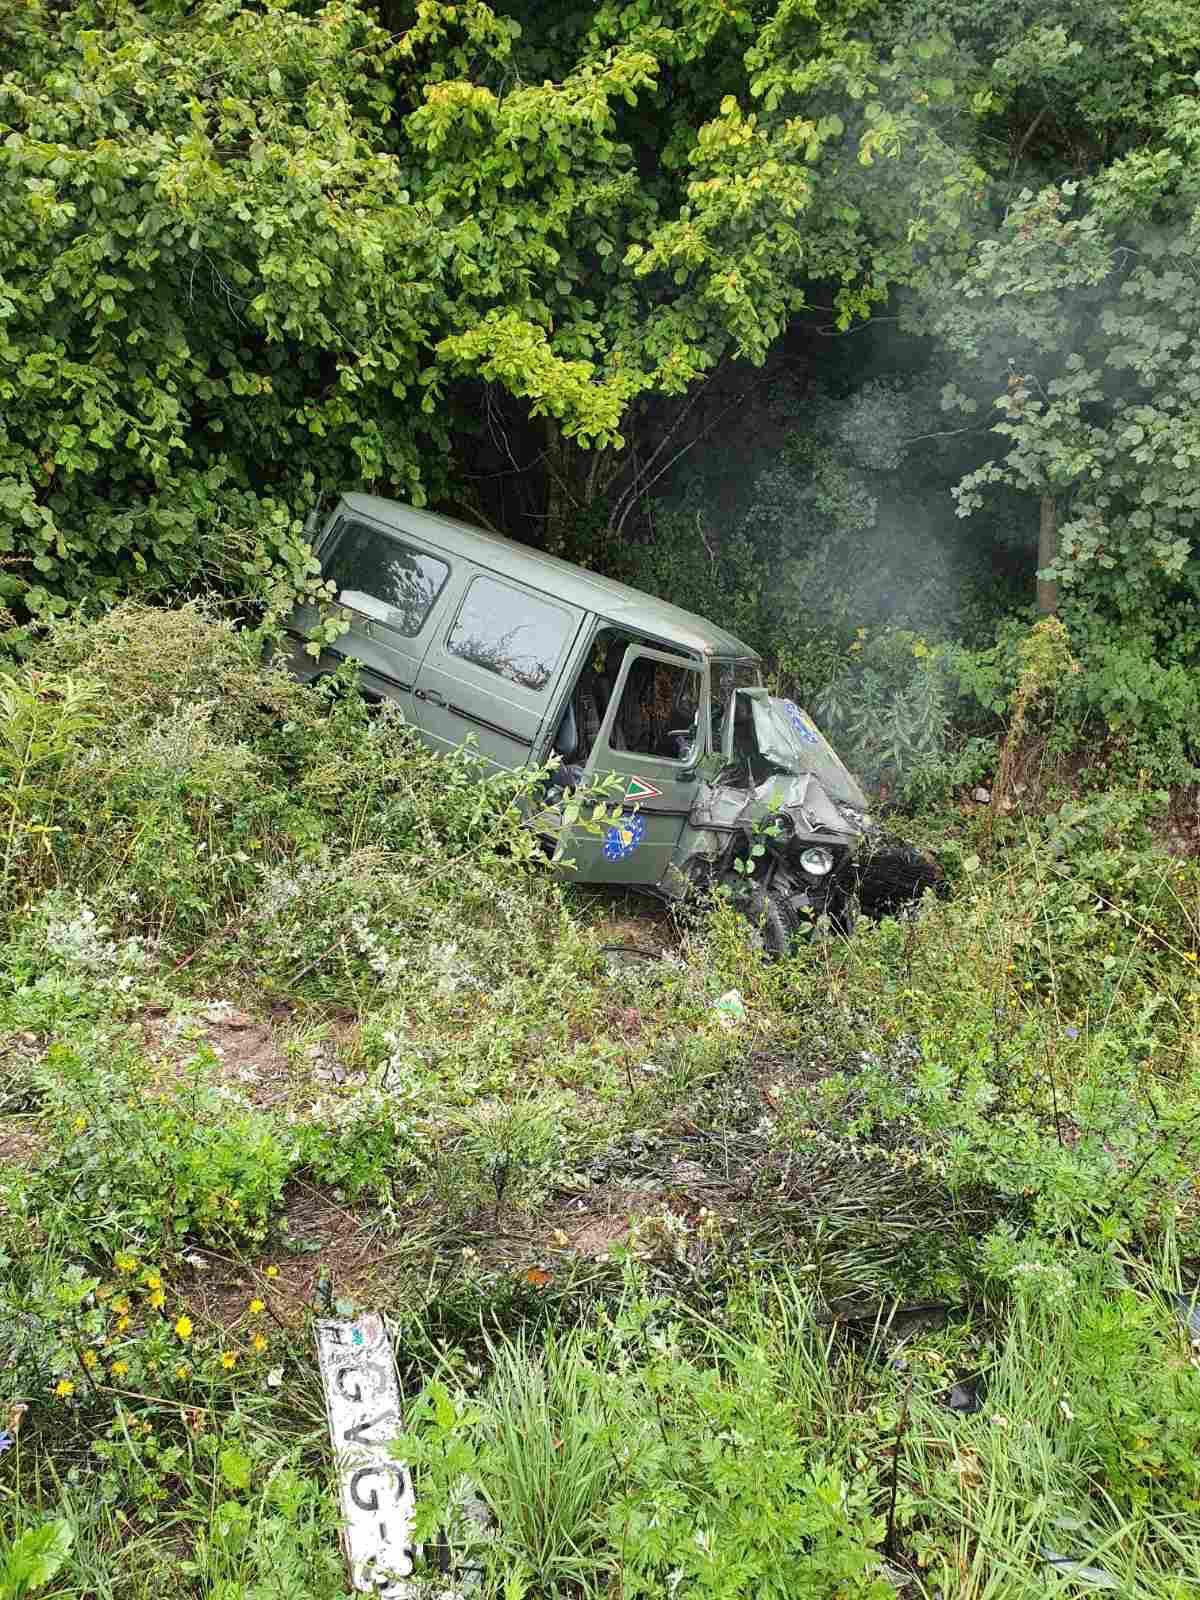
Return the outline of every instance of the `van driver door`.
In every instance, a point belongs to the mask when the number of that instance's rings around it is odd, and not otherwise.
[[[657,886],[669,867],[694,800],[698,765],[702,755],[704,672],[700,661],[633,645],[628,648],[583,775],[584,786],[614,774],[620,787],[605,803],[622,805],[622,819],[597,836],[574,828],[564,842],[563,855],[576,864],[572,877],[581,882],[625,883],[649,887]]]

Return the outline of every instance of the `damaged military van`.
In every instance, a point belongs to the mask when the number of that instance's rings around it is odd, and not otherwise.
[[[315,552],[349,629],[315,661],[303,647],[320,614],[303,607],[288,620],[292,670],[308,681],[333,672],[345,656],[358,662],[360,690],[371,699],[394,701],[432,747],[446,751],[472,743],[491,766],[513,768],[557,758],[543,820],[559,824],[567,795],[608,777],[622,808],[621,818],[599,834],[577,827],[547,827],[576,881],[627,886],[679,901],[697,892],[725,887],[773,954],[783,954],[817,925],[848,931],[858,901],[877,911],[916,896],[940,875],[918,852],[881,852],[863,791],[805,711],[763,687],[757,652],[717,624],[594,573],[457,521],[382,498],[348,493],[319,529],[310,519]]]

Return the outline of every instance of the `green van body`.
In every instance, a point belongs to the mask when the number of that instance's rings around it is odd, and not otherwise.
[[[450,751],[471,742],[489,764],[510,769],[560,758],[546,804],[551,815],[568,791],[613,774],[624,797],[622,821],[600,837],[582,830],[562,838],[560,851],[577,881],[628,885],[674,899],[717,882],[726,884],[772,946],[788,947],[807,919],[847,919],[855,850],[870,822],[862,790],[805,714],[761,688],[761,659],[743,640],[701,617],[574,565],[449,518],[383,498],[351,493],[342,497],[315,538],[315,552],[349,630],[315,660],[303,647],[321,617],[316,607],[301,608],[288,621],[292,669],[306,681],[331,673],[345,656],[358,661],[361,689],[369,698],[394,701],[432,747]]]

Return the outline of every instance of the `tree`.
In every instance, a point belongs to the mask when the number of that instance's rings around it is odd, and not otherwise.
[[[955,312],[944,330],[961,348],[996,365],[1007,336],[1007,380],[993,432],[1008,441],[1008,452],[970,472],[956,491],[963,516],[980,507],[988,484],[1006,484],[1032,495],[1040,502],[1039,599],[1043,610],[1054,610],[1059,582],[1108,599],[1126,613],[1149,607],[1190,569],[1200,503],[1200,369],[1195,353],[1200,332],[1200,292],[1195,266],[1200,171],[1169,149],[1131,153],[1081,192],[1071,184],[1020,197],[961,285],[965,297],[983,302],[971,327]]]
[[[67,11],[34,2],[7,6],[8,69],[0,83],[0,399],[7,423],[0,439],[0,550],[12,564],[8,583],[33,611],[86,594],[108,595],[142,579],[163,590],[210,576],[241,584],[278,570],[300,579],[307,563],[292,520],[299,504],[321,480],[389,480],[419,498],[428,475],[423,462],[446,439],[443,421],[414,405],[432,316],[437,315],[438,226],[400,187],[395,163],[373,147],[368,130],[388,123],[392,96],[379,71],[395,47],[354,7],[332,8],[309,18],[284,7],[252,12],[208,2],[187,16],[81,4]]]
[[[1191,335],[1194,299],[1186,265],[1194,213],[1193,98],[1183,93],[1200,62],[1200,24],[1193,8],[1165,0],[1132,7],[1119,0],[999,3],[995,0],[935,0],[897,21],[946,39],[945,65],[955,104],[972,106],[975,122],[957,127],[984,176],[985,203],[961,214],[968,248],[936,251],[916,267],[902,311],[906,328],[934,334],[958,361],[954,379],[943,388],[944,406],[974,412],[991,401],[1000,418],[989,431],[1007,441],[1007,452],[970,470],[955,491],[961,516],[982,508],[989,486],[1030,499],[1029,527],[1036,532],[1039,607],[1056,608],[1060,583],[1077,596],[1120,593],[1124,606],[1144,604],[1148,586],[1174,583],[1188,561],[1190,517],[1186,488],[1160,477],[1165,461],[1189,461],[1187,376],[1178,366]],[[1131,453],[1130,415],[1140,407],[1172,446],[1170,454]],[[1160,399],[1176,418],[1167,432]],[[1161,283],[1157,263],[1170,263]]]
[[[353,2],[249,8],[212,0],[191,7],[0,2],[11,50],[0,88],[0,393],[8,423],[0,445],[0,547],[7,589],[33,610],[142,583],[164,590],[214,578],[243,588],[304,583],[308,566],[297,520],[320,486],[371,486],[415,500],[466,496],[449,459],[452,424],[486,385],[538,431],[549,490],[541,517],[552,539],[572,508],[615,490],[625,511],[647,478],[644,459],[622,484],[622,447],[655,396],[680,400],[730,355],[761,362],[819,278],[834,281],[843,323],[886,294],[905,259],[903,202],[869,223],[867,207],[838,193],[851,171],[892,155],[906,131],[870,98],[888,72],[856,25],[870,11],[856,0],[784,0],[760,9],[720,0],[598,6],[546,46],[476,0],[390,7],[388,34]],[[557,55],[559,76],[527,82],[523,62]],[[655,472],[671,458],[671,421],[656,440]]]

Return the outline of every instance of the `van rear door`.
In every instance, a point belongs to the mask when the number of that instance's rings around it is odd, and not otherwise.
[[[553,698],[558,675],[585,616],[584,610],[480,568],[469,568],[457,607],[451,602],[452,620],[440,627],[421,665],[416,684],[416,720],[430,743],[442,750],[460,748],[472,735],[481,754],[495,767],[514,769],[528,763]]]

